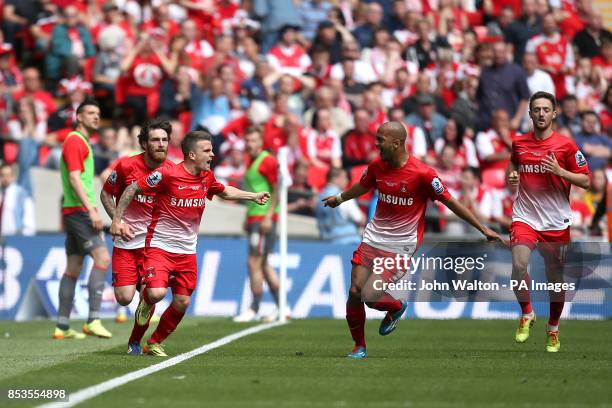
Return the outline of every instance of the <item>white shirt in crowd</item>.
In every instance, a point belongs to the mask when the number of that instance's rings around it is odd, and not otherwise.
[[[21,211],[16,211],[19,204],[17,202],[19,194],[23,194],[22,187],[13,182],[4,190],[0,189],[0,205],[2,209],[0,236],[21,235],[31,236],[36,234],[35,208],[31,197],[26,198]],[[18,230],[18,223],[15,215],[19,212],[23,215],[21,222],[22,226],[21,230]]]

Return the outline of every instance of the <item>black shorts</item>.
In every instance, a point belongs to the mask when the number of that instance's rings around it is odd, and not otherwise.
[[[103,232],[95,230],[87,212],[81,211],[63,215],[63,222],[66,235],[65,247],[67,255],[87,255],[97,248],[106,245]]]
[[[247,235],[249,246],[249,256],[266,256],[273,250],[276,238],[276,222],[272,223],[272,228],[266,233],[261,233],[261,222],[254,222],[247,225]]]

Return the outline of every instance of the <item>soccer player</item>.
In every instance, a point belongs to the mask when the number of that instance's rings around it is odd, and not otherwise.
[[[569,200],[570,189],[572,184],[585,189],[589,187],[589,171],[586,159],[577,147],[574,141],[553,131],[552,124],[556,116],[556,99],[552,94],[540,91],[535,93],[529,100],[529,114],[533,124],[534,132],[516,137],[512,145],[511,161],[508,168],[508,182],[512,185],[518,185],[518,195],[513,207],[511,230],[512,260],[512,280],[523,281],[528,285],[530,281],[527,269],[532,251],[537,247],[544,259],[547,281],[562,282],[565,252],[570,240],[570,226],[572,222],[572,213]],[[559,321],[564,305],[564,292],[559,293],[549,292],[550,300],[550,313],[547,330],[546,352],[556,352],[560,351],[559,330]],[[530,300],[529,289],[519,286],[514,289],[523,313],[514,337],[517,342],[523,343],[529,338],[530,330],[536,319]]]
[[[143,275],[145,238],[148,226],[152,218],[154,195],[138,194],[125,211],[123,218],[124,224],[130,226],[129,234],[122,233],[124,240],[121,235],[116,237],[112,254],[112,281],[117,302],[124,306],[129,304],[132,300]],[[153,119],[143,126],[138,136],[138,140],[144,152],[137,155],[120,159],[115,168],[104,184],[100,197],[102,203],[111,220],[115,216],[116,205],[124,190],[133,183],[158,168],[174,167],[174,163],[166,160],[169,140],[173,128],[168,120]],[[148,322],[144,325],[139,325],[136,319],[128,343],[128,354],[138,355],[142,353],[140,343],[143,336],[149,326]]]
[[[84,339],[85,335],[69,328],[69,320],[74,298],[76,284],[82,268],[85,255],[90,255],[95,262],[89,276],[88,286],[89,296],[89,317],[82,330],[86,334],[106,338],[113,336],[101,323],[99,315],[105,282],[105,275],[110,263],[110,257],[102,232],[103,222],[97,211],[93,180],[94,180],[94,158],[89,138],[100,126],[100,109],[96,101],[89,99],[81,103],[76,110],[76,128],[67,137],[63,144],[60,169],[63,192],[62,214],[66,237],[65,249],[67,256],[66,271],[60,280],[59,291],[59,305],[57,325],[53,334],[53,339]]]
[[[254,126],[247,129],[245,133],[246,150],[251,160],[249,167],[245,174],[246,190],[254,192],[271,191],[271,199],[265,206],[259,206],[251,201],[248,206],[246,225],[248,241],[248,267],[252,297],[250,308],[234,318],[234,322],[248,322],[256,320],[262,296],[264,278],[274,299],[278,306],[278,299],[279,281],[276,272],[268,262],[268,256],[274,245],[276,233],[276,225],[278,213],[278,196],[277,192],[278,172],[278,163],[274,156],[267,151],[263,150],[263,133],[260,127]],[[266,317],[266,321],[275,320],[276,314]]]
[[[218,183],[210,169],[210,164],[214,156],[212,145],[212,135],[203,131],[192,131],[187,134],[181,144],[185,160],[173,167],[162,167],[143,177],[125,189],[117,205],[110,232],[116,236],[131,236],[130,226],[120,224],[126,209],[136,194],[155,195],[152,218],[145,240],[144,289],[136,313],[136,321],[141,326],[146,325],[151,316],[154,305],[165,297],[168,287],[172,287],[173,297],[172,302],[164,312],[156,329],[142,351],[148,354],[158,356],[168,356],[161,344],[176,328],[182,319],[189,304],[191,295],[196,286],[198,269],[197,265],[196,248],[199,225],[205,206],[206,198],[211,199],[215,195],[228,200],[250,200],[264,206],[270,197],[270,192],[251,193]]]
[[[355,345],[348,358],[361,359],[367,357],[364,329],[365,325],[365,315],[364,300],[369,307],[387,312],[380,325],[379,333],[384,336],[392,332],[406,309],[407,302],[396,299],[384,291],[376,290],[375,281],[392,282],[399,280],[405,273],[394,268],[385,269],[380,275],[372,273],[376,258],[395,258],[396,254],[405,254],[411,257],[421,243],[424,227],[424,217],[428,199],[441,201],[455,214],[475,227],[490,241],[501,241],[499,235],[481,224],[475,216],[463,205],[452,197],[434,170],[406,152],[405,143],[407,132],[403,124],[393,121],[385,123],[378,128],[376,136],[376,147],[379,151],[380,157],[371,162],[360,180],[346,191],[324,199],[325,206],[336,207],[345,201],[359,197],[374,188],[378,189],[379,196],[374,217],[367,225],[364,232],[362,242],[354,253],[352,260],[351,284],[346,305],[346,318]]]

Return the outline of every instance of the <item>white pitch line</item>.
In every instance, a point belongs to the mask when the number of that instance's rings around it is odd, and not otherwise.
[[[108,391],[126,384],[130,382],[178,364],[184,361],[225,345],[246,336],[253,334],[278,326],[286,324],[281,322],[274,322],[272,323],[261,324],[229,335],[190,351],[176,356],[159,363],[112,379],[78,391],[69,395],[69,401],[65,402],[55,402],[39,405],[38,408],[47,408],[72,407],[84,401],[88,400]]]

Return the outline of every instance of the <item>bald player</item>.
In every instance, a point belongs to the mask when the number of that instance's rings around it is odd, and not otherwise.
[[[397,255],[412,257],[421,243],[424,229],[424,217],[428,199],[441,201],[455,214],[475,227],[490,241],[501,241],[499,235],[481,224],[467,208],[453,198],[434,170],[407,153],[404,146],[407,135],[404,125],[399,122],[385,122],[377,131],[375,144],[381,156],[370,163],[359,182],[346,191],[324,199],[325,205],[334,208],[346,201],[359,197],[372,189],[378,189],[379,195],[375,215],[365,228],[361,244],[353,254],[352,262],[351,283],[346,306],[346,318],[355,346],[347,358],[360,359],[367,357],[364,329],[365,325],[365,303],[371,308],[387,312],[380,325],[379,334],[384,336],[392,332],[406,309],[407,302],[396,299],[384,290],[385,284],[396,282],[405,274],[406,270],[398,270],[397,265],[385,265],[385,261],[397,259]]]

